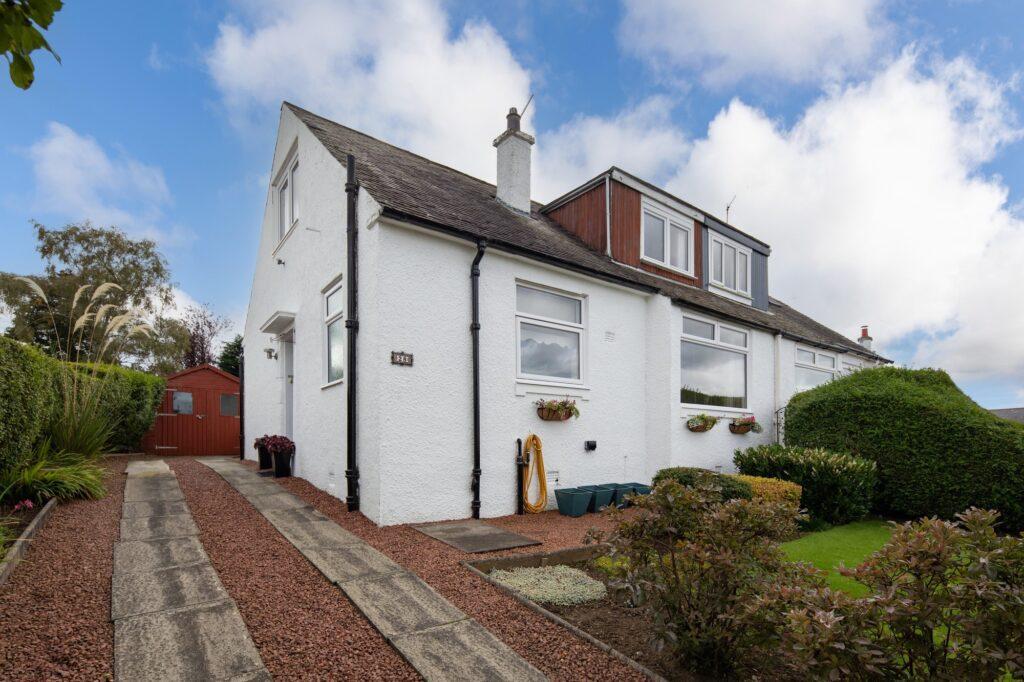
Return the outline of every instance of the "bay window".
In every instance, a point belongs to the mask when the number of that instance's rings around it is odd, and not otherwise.
[[[687,275],[693,275],[693,220],[689,218],[664,209],[651,203],[645,203],[642,210],[642,259]]]
[[[684,316],[681,344],[681,403],[688,405],[746,409],[747,405],[747,364],[749,341],[749,334],[745,331],[708,320],[688,316]]]
[[[583,301],[581,297],[556,293],[530,285],[516,284],[516,318],[518,345],[517,372],[518,378],[574,383],[583,383],[583,352],[584,340]]]

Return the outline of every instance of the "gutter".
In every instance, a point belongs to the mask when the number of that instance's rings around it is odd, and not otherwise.
[[[346,468],[347,494],[346,501],[348,512],[359,511],[360,498],[359,493],[359,475],[357,451],[357,336],[359,327],[358,316],[358,257],[357,204],[359,185],[355,175],[355,159],[350,153],[346,159],[347,177],[345,188],[347,199],[347,274],[349,279],[347,289],[347,300],[348,316],[345,323],[347,334]]]
[[[486,240],[480,240],[477,244],[477,252],[472,264],[470,273],[472,296],[472,321],[470,327],[472,342],[473,416],[473,468],[471,474],[471,486],[473,497],[471,507],[473,519],[479,519],[481,504],[480,496],[481,466],[480,391],[480,353],[479,334],[481,326],[479,319],[479,293],[480,263],[485,253],[487,246]]]

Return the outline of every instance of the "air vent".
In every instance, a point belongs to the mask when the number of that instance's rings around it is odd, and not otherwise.
[[[616,334],[612,331],[606,331],[604,334],[605,341],[608,343],[614,343],[616,339]]]

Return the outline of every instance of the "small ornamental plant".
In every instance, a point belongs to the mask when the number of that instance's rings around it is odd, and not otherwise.
[[[539,417],[547,421],[563,421],[573,418],[578,418],[580,413],[575,401],[568,397],[559,400],[553,399],[546,400],[542,399],[538,399],[535,403]]]
[[[693,432],[705,432],[711,430],[717,423],[720,418],[701,413],[688,419],[686,423],[688,429]]]
[[[271,455],[292,455],[295,451],[295,443],[286,436],[274,435],[263,437],[264,445]]]
[[[269,435],[265,435],[255,439],[253,444],[253,448],[259,450],[261,447],[265,448],[270,437]]]
[[[748,415],[750,416],[732,418],[729,425],[730,431],[739,434],[744,434],[749,432],[758,433],[763,433],[763,426],[757,422],[754,415]]]
[[[23,511],[31,511],[35,506],[31,499],[23,499],[14,505],[13,512],[17,513]]]

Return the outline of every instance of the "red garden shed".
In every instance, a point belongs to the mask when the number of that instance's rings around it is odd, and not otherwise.
[[[153,426],[143,439],[143,448],[148,454],[169,455],[239,455],[240,439],[240,383],[238,378],[212,365],[206,364],[168,376],[165,395]]]

